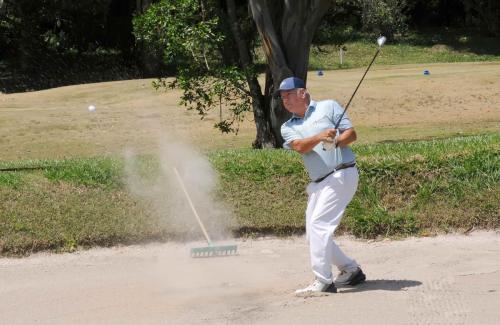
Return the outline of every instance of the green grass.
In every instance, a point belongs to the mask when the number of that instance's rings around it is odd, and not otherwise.
[[[146,240],[175,238],[183,235],[168,229],[159,215],[152,210],[146,201],[139,200],[128,192],[124,183],[124,161],[106,157],[89,158],[52,161],[44,160],[7,163],[3,162],[1,167],[42,167],[38,170],[7,172],[0,172],[0,195],[3,199],[0,203],[0,254],[19,255],[41,250],[72,251],[78,246],[88,247],[97,245],[104,246],[114,245],[118,243],[134,243]],[[146,180],[148,176],[148,169],[144,167],[143,174]],[[150,160],[150,157],[143,157],[139,163]]]
[[[422,235],[475,228],[494,229],[500,227],[500,133],[423,141],[361,145],[354,146],[361,176],[357,194],[348,208],[339,231],[362,237]],[[132,195],[125,187],[125,163],[120,159],[105,157],[51,161],[21,161],[2,163],[2,167],[42,165],[40,170],[10,172],[0,172],[0,255],[20,255],[41,250],[70,251],[80,247],[191,237],[196,234],[181,231],[154,210],[146,199]],[[237,221],[231,230],[238,235],[272,234],[285,235],[304,232],[304,212],[307,198],[305,190],[308,180],[299,155],[285,150],[260,150],[240,149],[211,152],[208,157],[220,176],[220,186],[216,194],[233,208]],[[143,156],[135,163],[141,179],[153,182],[158,177],[159,163],[157,157]]]
[[[388,236],[400,236],[450,230],[467,229],[471,227],[494,228],[500,225],[499,207],[500,153],[500,134],[443,139],[439,140],[355,146],[361,178],[357,194],[348,209],[340,230],[363,237]],[[222,152],[212,156],[213,163],[221,173],[224,191],[220,194],[237,208],[241,233],[286,233],[303,231],[306,199],[304,189],[308,181],[298,154],[278,150],[256,152],[239,150]]]
[[[426,45],[416,45],[407,43],[391,44],[389,43],[384,46],[377,58],[377,66],[388,65],[431,63],[472,62],[491,61],[500,61],[500,55],[496,54],[488,54],[476,53],[466,48],[455,48],[444,45],[445,44],[432,46]],[[345,69],[365,67],[369,64],[375,53],[377,45],[373,42],[357,41],[346,43],[347,52],[344,53],[343,62],[340,66],[340,61],[338,48],[333,45],[325,45],[317,47],[313,46],[310,53],[309,69],[313,70],[322,69],[326,70]]]
[[[98,157],[100,158],[73,159],[60,162],[57,161],[52,164],[50,168],[45,169],[44,174],[49,181],[56,182],[70,182],[77,186],[96,187],[102,187],[106,188],[110,187],[114,187],[118,188],[122,185],[121,180],[121,176],[123,168],[123,163],[112,159]]]
[[[393,40],[388,40],[377,58],[377,66],[388,65],[431,63],[471,62],[492,61],[500,61],[500,37],[485,37],[472,30],[466,29],[430,29],[428,30],[412,31],[406,35],[400,36]],[[324,36],[321,44],[316,44],[311,47],[310,53],[309,70],[321,69],[328,70],[358,68],[367,66],[375,53],[376,49],[376,36],[359,33],[350,29],[345,31],[323,31]],[[344,54],[342,66],[340,63],[338,42],[341,38],[347,50]],[[263,57],[259,60],[264,62]]]

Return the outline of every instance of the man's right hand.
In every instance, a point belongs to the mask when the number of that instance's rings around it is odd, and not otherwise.
[[[292,141],[291,146],[292,149],[302,154],[304,154],[310,151],[317,145],[323,141],[332,142],[336,135],[336,129],[328,129],[319,133],[315,135],[304,139],[300,139]]]
[[[319,137],[320,141],[332,142],[336,135],[336,129],[332,128],[331,128],[321,132],[317,135]]]

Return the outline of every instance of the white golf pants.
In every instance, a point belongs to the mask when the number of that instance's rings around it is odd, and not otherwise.
[[[356,191],[359,177],[358,171],[355,167],[340,170],[330,175],[322,181],[318,183],[311,182],[307,187],[307,192],[309,196],[306,213],[306,232],[310,250],[310,256],[312,268],[314,274],[318,280],[324,283],[333,283],[332,268],[332,264],[336,266],[339,270],[352,270],[359,266],[356,261],[346,256],[336,244],[333,239],[333,235],[341,220],[347,206],[352,199]]]

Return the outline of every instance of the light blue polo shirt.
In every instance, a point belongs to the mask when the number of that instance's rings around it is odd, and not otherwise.
[[[281,133],[284,140],[283,148],[287,149],[291,149],[290,145],[293,140],[308,138],[330,128],[334,128],[335,124],[344,110],[336,101],[328,100],[316,102],[311,100],[309,107],[307,109],[303,118],[294,115],[281,126]],[[309,152],[303,155],[303,160],[311,180],[316,180],[330,173],[333,169],[337,167],[336,150],[323,150],[323,145],[320,143]],[[343,164],[355,163],[355,156],[350,147],[338,148],[341,154],[341,160]],[[346,130],[353,127],[351,122],[346,113],[342,118],[338,128],[341,134]]]

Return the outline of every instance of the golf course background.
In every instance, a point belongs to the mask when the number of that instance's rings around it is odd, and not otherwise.
[[[233,217],[223,223],[234,236],[287,235],[303,233],[307,178],[299,154],[282,150],[249,150],[255,135],[255,126],[250,113],[240,125],[238,135],[222,135],[212,127],[226,111],[213,112],[203,119],[178,104],[179,91],[154,91],[150,78],[69,86],[33,92],[0,94],[0,168],[37,167],[35,170],[0,171],[0,255],[24,255],[41,250],[68,251],[86,247],[171,240],[203,239],[199,229],[178,227],[164,212],[155,210],[148,201],[131,193],[126,183],[124,149],[133,148],[141,161],[141,174],[147,179],[154,179],[158,172],[157,139],[167,134],[167,138],[185,141],[205,155],[217,172],[219,183],[213,194],[213,200],[225,202]],[[358,140],[353,148],[358,158],[360,181],[358,191],[343,220],[339,232],[366,238],[431,235],[443,232],[468,232],[475,229],[496,229],[500,226],[499,161],[500,138],[499,93],[500,69],[498,48],[490,48],[482,55],[466,38],[456,36],[462,45],[454,47],[414,43],[387,44],[352,104],[349,113],[358,133]],[[363,39],[349,44],[343,66],[339,66],[335,45],[323,45],[311,48],[311,61],[308,86],[316,100],[334,98],[342,104],[350,96],[374,50],[374,45]],[[219,233],[218,225],[206,220],[210,232]],[[96,112],[87,111],[88,105],[95,105]],[[318,69],[324,70],[322,77],[316,73]]]

